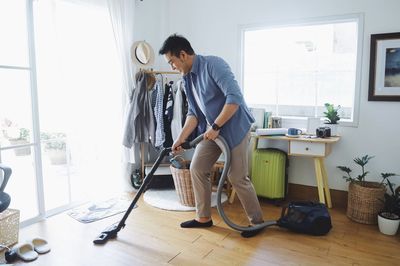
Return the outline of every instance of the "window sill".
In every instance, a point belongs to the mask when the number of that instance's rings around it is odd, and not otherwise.
[[[295,127],[296,128],[307,128],[307,118],[305,117],[287,117],[283,116],[282,119],[282,127],[287,128]],[[358,127],[358,122],[347,120],[343,120],[338,123],[340,127]],[[323,118],[321,118],[321,126],[323,123]]]

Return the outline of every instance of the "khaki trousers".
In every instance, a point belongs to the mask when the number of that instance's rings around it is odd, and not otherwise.
[[[221,149],[216,142],[208,140],[202,140],[197,146],[194,153],[190,168],[190,171],[192,179],[196,205],[196,213],[198,217],[211,217],[211,200],[212,186],[210,179],[211,170],[221,154]],[[231,151],[231,161],[230,168],[228,172],[228,178],[234,189],[235,189],[239,199],[249,219],[250,223],[255,224],[263,222],[262,211],[254,188],[248,176],[248,157],[247,155],[250,138],[250,131],[242,141],[242,142]]]

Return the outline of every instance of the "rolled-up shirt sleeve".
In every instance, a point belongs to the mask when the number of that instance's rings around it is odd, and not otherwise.
[[[196,117],[195,113],[190,105],[189,104],[188,113],[187,111],[187,116],[195,116]]]
[[[241,104],[243,97],[239,86],[228,64],[222,59],[218,57],[214,57],[212,61],[210,61],[209,69],[209,73],[217,84],[218,86],[223,92],[226,97],[226,104]]]

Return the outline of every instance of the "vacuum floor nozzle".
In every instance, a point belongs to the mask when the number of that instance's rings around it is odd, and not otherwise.
[[[116,237],[120,229],[118,229],[118,224],[114,224],[107,228],[98,235],[96,239],[93,240],[93,243],[96,244],[103,244],[107,242],[108,240]]]

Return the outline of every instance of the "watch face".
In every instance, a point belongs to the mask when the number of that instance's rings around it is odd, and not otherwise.
[[[216,124],[215,123],[212,125],[212,129],[216,131],[220,130],[220,127]]]

